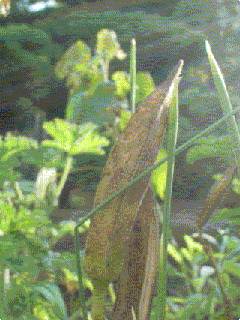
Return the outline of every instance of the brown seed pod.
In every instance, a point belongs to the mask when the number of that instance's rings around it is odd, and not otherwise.
[[[181,60],[167,80],[157,88],[137,109],[136,113],[133,114],[127,126],[120,136],[116,144],[113,148],[103,171],[102,178],[97,188],[94,205],[96,206],[113,193],[123,187],[131,180],[149,166],[154,163],[160,147],[163,141],[167,125],[168,113],[174,90],[178,84],[183,64]],[[121,195],[116,198],[102,210],[92,219],[86,242],[85,269],[90,278],[96,283],[102,282],[107,283],[118,279],[122,270],[133,228],[137,215],[146,195],[149,185],[150,173]]]
[[[129,244],[127,250],[123,268],[118,283],[118,287],[116,293],[116,302],[114,308],[112,319],[117,320],[125,319],[128,320],[132,320],[132,308],[134,311],[138,320],[148,320],[154,285],[156,278],[159,254],[159,237],[160,233],[159,222],[159,218],[154,210],[152,192],[149,188],[139,209],[135,223],[131,233]]]

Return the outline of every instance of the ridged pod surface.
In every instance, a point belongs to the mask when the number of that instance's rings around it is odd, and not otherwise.
[[[126,320],[132,320],[132,307],[136,315],[136,318],[140,320],[146,320],[149,316],[150,307],[153,294],[154,285],[156,278],[159,255],[159,237],[160,233],[159,222],[159,218],[154,209],[153,196],[150,186],[139,209],[135,223],[131,233],[130,241],[128,245],[126,257],[124,261],[124,265],[119,278],[116,294],[116,302],[114,308],[112,319],[117,320],[125,319]]]
[[[158,86],[155,90],[137,109],[136,113],[133,114],[127,126],[117,141],[110,154],[102,174],[102,178],[97,188],[94,204],[95,206],[99,204],[114,192],[118,190],[149,166],[155,162],[160,147],[163,141],[167,123],[169,109],[174,89],[178,84],[183,63],[181,60],[177,66],[165,82]],[[138,213],[149,187],[150,173],[124,193],[116,198],[92,219],[86,242],[85,262],[84,264],[86,272],[96,286],[100,286],[118,279],[122,270],[133,227]],[[101,319],[101,317],[96,316],[95,319]]]

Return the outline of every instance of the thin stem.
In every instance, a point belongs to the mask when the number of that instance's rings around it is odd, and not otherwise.
[[[167,249],[169,237],[170,225],[171,206],[172,198],[172,191],[174,171],[175,161],[175,155],[177,138],[178,128],[178,88],[176,88],[174,95],[173,103],[170,108],[169,115],[167,135],[167,151],[169,155],[167,170],[167,175],[165,195],[163,211],[162,229],[162,233],[160,241],[160,252],[159,275],[158,294],[159,306],[156,313],[156,319],[164,320],[166,312],[167,283]]]
[[[136,109],[136,40],[134,39],[133,38],[131,42],[130,61],[130,77],[131,95],[131,105],[132,113],[135,113]]]
[[[102,67],[104,82],[108,82],[109,80],[109,60],[105,59],[102,59]]]
[[[67,179],[72,167],[72,161],[73,161],[72,157],[68,155],[66,161],[63,173],[59,182],[58,187],[57,185],[55,196],[57,200],[61,194],[62,191],[67,180]]]

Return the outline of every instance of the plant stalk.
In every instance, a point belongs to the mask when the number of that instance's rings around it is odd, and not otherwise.
[[[177,138],[178,128],[178,87],[175,90],[173,102],[170,108],[169,115],[167,134],[167,152],[169,155],[167,170],[166,190],[165,191],[164,203],[162,221],[162,232],[160,240],[160,252],[159,273],[158,294],[157,301],[159,301],[159,306],[156,313],[156,319],[163,320],[165,319],[166,309],[167,285],[167,248],[169,239],[170,225],[171,206],[172,198],[172,192],[174,171],[175,161],[175,155]]]
[[[73,157],[72,159],[72,157],[68,155],[66,161],[63,173],[60,179],[58,186],[57,185],[55,196],[56,200],[58,200],[59,196],[60,196],[66,182],[69,174],[72,168]]]

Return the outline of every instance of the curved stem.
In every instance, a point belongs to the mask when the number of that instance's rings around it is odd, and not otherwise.
[[[67,180],[69,174],[72,168],[72,163],[73,159],[72,157],[68,155],[66,161],[63,173],[59,182],[58,187],[57,185],[55,196],[57,200],[61,194],[62,191]]]

